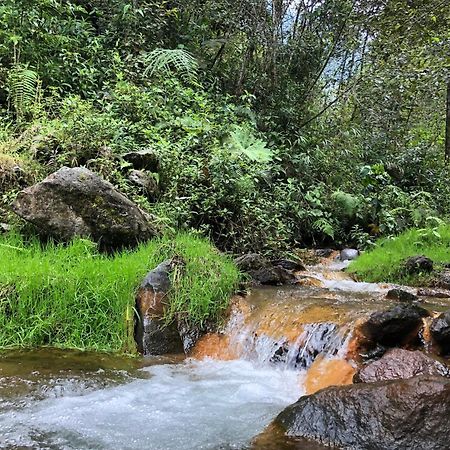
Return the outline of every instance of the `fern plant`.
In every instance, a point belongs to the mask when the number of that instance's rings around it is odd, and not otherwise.
[[[34,108],[40,102],[41,84],[38,73],[28,68],[20,66],[17,66],[9,71],[7,82],[8,98],[9,105],[16,113],[19,118]]]
[[[148,75],[152,76],[156,74],[163,75],[171,75],[175,74],[183,78],[181,79],[195,81],[197,78],[197,73],[199,65],[195,57],[193,56],[187,51],[181,48],[175,49],[168,49],[158,48],[148,53],[144,58],[144,63],[146,67],[144,71],[144,76]]]

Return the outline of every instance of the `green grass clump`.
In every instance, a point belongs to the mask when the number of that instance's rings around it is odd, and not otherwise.
[[[228,305],[229,298],[237,286],[240,276],[238,271],[231,260],[216,250],[208,240],[186,234],[152,240],[133,251],[126,251],[114,256],[99,254],[94,244],[87,239],[77,239],[67,245],[48,244],[44,246],[36,239],[26,242],[19,235],[0,236],[0,348],[48,346],[64,348],[117,352],[133,352],[135,348],[133,334],[135,293],[147,272],[163,261],[176,255],[182,257],[186,263],[183,273],[174,273],[174,287],[166,317],[168,321],[173,320],[177,314],[183,314],[191,323],[198,324],[206,320],[218,320]]]
[[[421,274],[414,276],[408,275],[403,269],[404,260],[411,256],[424,255],[432,259],[435,264],[435,268],[439,270],[439,266],[450,262],[450,224],[442,224],[435,228],[411,229],[394,238],[380,239],[374,249],[363,254],[349,266],[348,271],[356,274],[358,278],[371,282],[391,282],[415,285],[422,285],[432,283],[432,276],[425,274]]]

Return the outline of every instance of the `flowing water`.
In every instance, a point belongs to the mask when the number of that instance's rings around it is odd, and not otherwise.
[[[391,305],[384,297],[386,286],[356,283],[337,271],[322,271],[305,274],[303,285],[278,288],[258,288],[246,297],[235,299],[230,320],[222,333],[205,335],[197,345],[191,359],[182,357],[134,359],[95,354],[51,350],[5,353],[0,356],[0,449],[145,449],[149,450],[246,449],[318,449],[312,444],[288,442],[274,430],[253,441],[282,409],[303,395],[332,384],[345,384],[351,382],[354,371],[350,355],[355,324],[370,312]]]

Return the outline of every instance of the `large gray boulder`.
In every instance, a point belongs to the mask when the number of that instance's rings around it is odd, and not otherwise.
[[[151,224],[151,218],[120,192],[111,184],[86,168],[69,168],[63,167],[39,183],[20,192],[13,205],[13,209],[19,216],[32,223],[39,229],[42,234],[67,242],[75,236],[82,236],[89,237],[100,244],[102,248],[111,249],[134,246],[140,242],[153,237],[157,234],[156,228]]]
[[[421,376],[408,379],[327,388],[309,396],[302,397],[294,404],[285,409],[276,419],[275,424],[281,427],[287,435],[296,438],[306,438],[326,445],[355,450],[395,450],[416,449],[441,450],[449,448],[450,420],[450,379],[442,377]]]

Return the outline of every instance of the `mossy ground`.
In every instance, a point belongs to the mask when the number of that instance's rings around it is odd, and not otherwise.
[[[418,255],[425,255],[433,260],[436,272],[440,270],[444,264],[450,263],[450,224],[441,224],[440,226],[421,229],[411,229],[394,238],[384,239],[377,242],[377,246],[372,250],[364,253],[350,265],[348,271],[356,274],[359,279],[371,282],[392,282],[413,285],[429,285],[433,283],[435,274],[419,274],[412,276],[406,273],[403,269],[404,262],[408,257]]]
[[[219,320],[239,282],[239,272],[230,259],[217,251],[209,241],[189,234],[180,234],[153,240],[141,245],[134,251],[127,251],[111,256],[100,254],[93,243],[84,239],[77,239],[67,245],[48,244],[44,246],[35,238],[27,242],[15,233],[0,238],[0,348],[49,346],[53,347],[116,352],[133,352],[135,348],[133,334],[135,293],[141,281],[147,272],[163,261],[176,255],[182,257],[186,264],[184,271],[176,275],[170,304],[166,314],[168,322],[180,313],[193,323],[198,324],[206,320]]]

